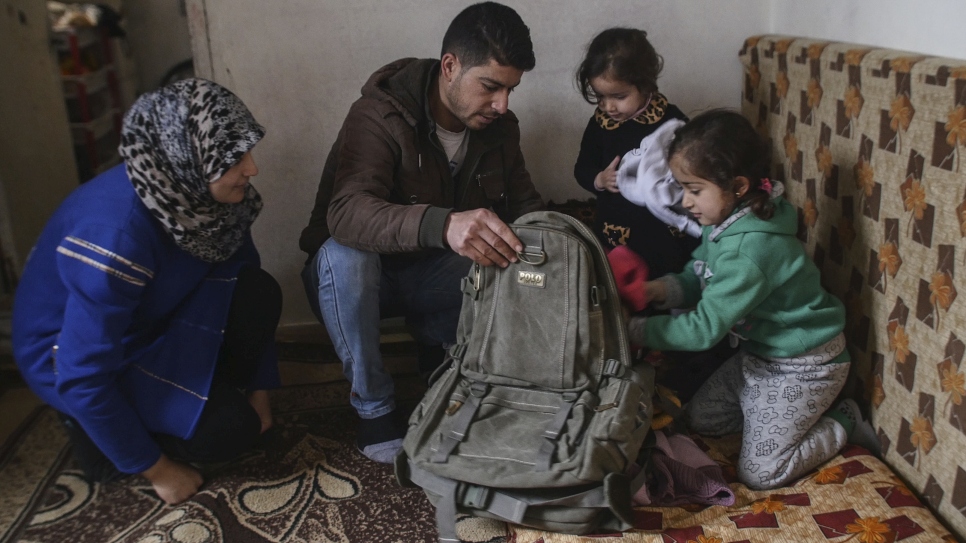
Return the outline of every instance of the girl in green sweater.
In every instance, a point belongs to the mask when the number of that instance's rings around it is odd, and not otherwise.
[[[844,339],[845,312],[842,303],[821,287],[819,272],[796,237],[797,211],[783,197],[783,184],[767,179],[768,149],[751,124],[737,112],[716,110],[700,115],[678,130],[668,152],[670,170],[685,190],[683,205],[703,225],[702,242],[683,271],[645,283],[647,299],[658,308],[695,308],[681,315],[634,318],[629,322],[631,341],[658,350],[706,350],[726,336],[741,348],[698,391],[686,407],[690,426],[698,434],[713,435],[742,432],[743,443],[737,468],[739,480],[754,489],[769,489],[785,485],[833,457],[845,444],[861,416],[855,401],[847,400],[829,410],[847,378],[850,362]]]

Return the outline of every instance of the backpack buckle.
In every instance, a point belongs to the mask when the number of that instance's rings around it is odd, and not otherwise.
[[[491,488],[477,485],[462,485],[464,490],[460,502],[464,506],[476,509],[486,510],[490,501],[492,490]]]
[[[517,256],[520,261],[533,266],[539,266],[546,262],[547,258],[547,254],[543,250],[535,251],[529,247],[522,252],[518,252]]]
[[[475,300],[479,300],[482,282],[481,271],[479,264],[474,264],[472,275],[468,275],[461,278],[460,288],[464,294],[471,297]]]
[[[624,374],[625,366],[619,361],[615,359],[611,358],[606,360],[604,364],[603,371],[603,375],[613,377],[622,377]]]
[[[547,261],[547,254],[544,248],[544,244],[542,234],[539,230],[523,229],[515,233],[524,245],[523,251],[517,253],[518,259],[522,262],[534,266],[539,266]]]
[[[473,382],[470,387],[470,392],[473,397],[481,398],[486,395],[489,385],[485,383],[481,382]]]
[[[549,440],[557,440],[561,433],[572,409],[579,396],[576,392],[564,392],[561,397],[562,403],[554,417],[549,427],[543,431],[542,436]],[[553,452],[552,447],[548,454]]]

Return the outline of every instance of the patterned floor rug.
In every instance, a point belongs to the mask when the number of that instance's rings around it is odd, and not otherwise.
[[[191,500],[178,506],[166,506],[153,492],[147,481],[137,476],[107,485],[90,485],[83,480],[70,457],[68,443],[52,409],[43,406],[28,419],[0,454],[0,543],[29,542],[203,543],[208,542],[254,543],[269,542],[436,542],[434,511],[421,490],[399,488],[389,466],[369,462],[354,448],[355,414],[345,405],[349,389],[344,381],[322,384],[286,387],[273,393],[276,424],[269,439],[248,455],[229,464],[205,468],[205,487]],[[504,543],[508,529],[500,523],[467,518],[460,521],[460,537],[470,542]],[[397,381],[398,390],[418,394],[421,389],[415,380],[407,385]]]
[[[205,468],[205,487],[191,500],[178,506],[165,506],[142,477],[133,477],[107,485],[87,485],[71,459],[67,439],[53,409],[38,408],[0,448],[0,543],[415,543],[437,541],[434,510],[420,490],[399,488],[389,466],[369,462],[355,448],[355,414],[347,405],[348,388],[331,353],[319,346],[291,345],[279,350],[286,361],[307,362],[300,371],[289,367],[287,383],[301,382],[299,375],[317,380],[272,391],[276,423],[269,440],[233,463]],[[468,543],[589,543],[603,539],[633,543],[785,543],[811,541],[870,543],[956,541],[884,464],[861,449],[849,447],[824,466],[784,489],[756,492],[733,482],[740,437],[734,436],[720,440],[696,440],[723,468],[737,499],[733,506],[642,507],[635,510],[635,529],[624,533],[584,537],[548,533],[465,516],[456,525],[461,538]],[[397,394],[402,405],[413,406],[425,389],[411,373],[396,373]],[[386,364],[404,368],[414,364],[405,346],[397,346]]]

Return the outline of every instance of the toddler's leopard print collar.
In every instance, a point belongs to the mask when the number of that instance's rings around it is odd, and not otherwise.
[[[659,122],[663,117],[667,109],[668,103],[666,97],[659,93],[655,92],[651,98],[650,103],[642,113],[634,118],[619,122],[613,120],[598,108],[595,111],[595,119],[600,126],[606,130],[613,130],[617,128],[622,124],[631,120],[638,123],[647,125]]]

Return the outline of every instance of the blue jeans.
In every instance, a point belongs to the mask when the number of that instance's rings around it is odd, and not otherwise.
[[[395,408],[393,380],[384,367],[380,351],[380,319],[404,315],[408,326],[416,341],[426,345],[454,344],[463,295],[460,284],[472,264],[471,260],[448,250],[441,250],[395,255],[385,255],[349,248],[329,238],[303,269],[302,276],[309,302],[315,314],[325,326],[343,365],[344,374],[351,384],[351,404],[362,418],[374,418],[390,412]]]

